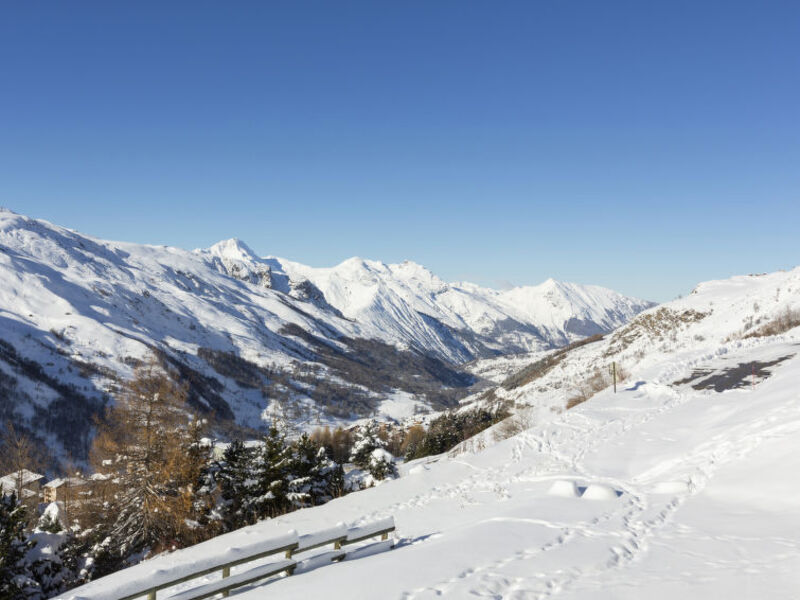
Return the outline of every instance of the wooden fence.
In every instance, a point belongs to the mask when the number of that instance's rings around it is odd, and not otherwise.
[[[170,596],[164,600],[200,600],[219,594],[226,598],[231,590],[284,572],[292,576],[299,563],[292,556],[328,545],[333,545],[332,551],[313,557],[315,567],[343,560],[349,554],[341,547],[379,536],[386,541],[389,534],[395,530],[394,519],[390,517],[382,520],[349,529],[342,525],[311,534],[300,536],[294,533],[264,541],[256,551],[232,560],[212,559],[203,560],[198,569],[187,574],[181,566],[157,572],[152,580],[126,585],[123,593],[116,600],[132,600],[145,597],[149,600],[156,600],[157,592],[219,571],[223,578],[191,588]],[[285,559],[258,566],[232,575],[230,568],[282,553]],[[394,543],[387,540],[385,550],[391,548]]]

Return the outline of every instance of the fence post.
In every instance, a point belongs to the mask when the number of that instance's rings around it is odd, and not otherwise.
[[[156,600],[156,590],[151,590],[153,591],[148,592],[148,597],[147,595],[148,600]]]
[[[615,360],[612,364],[613,381],[614,389],[614,393],[616,393],[617,389],[617,378],[616,363]]]
[[[381,537],[381,540],[387,540],[388,538],[388,533],[383,533]]]
[[[222,568],[222,578],[226,578],[230,576],[230,568],[231,567],[227,566]],[[226,598],[229,597],[229,592],[230,591],[226,590],[222,592],[222,597]]]

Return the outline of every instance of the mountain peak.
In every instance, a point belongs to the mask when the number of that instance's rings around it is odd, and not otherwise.
[[[560,282],[555,279],[551,277],[547,279],[538,285],[533,287],[543,290],[547,291],[560,288]]]
[[[238,238],[235,237],[220,241],[210,247],[209,250],[213,255],[230,260],[259,260],[258,257],[246,243]]]

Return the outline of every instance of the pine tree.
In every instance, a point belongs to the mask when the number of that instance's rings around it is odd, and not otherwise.
[[[328,458],[324,448],[319,448],[317,452],[314,484],[312,487],[311,493],[314,504],[322,504],[342,495],[344,487],[344,472],[342,466]]]
[[[394,457],[387,451],[377,447],[371,454],[367,469],[372,477],[376,480],[380,480],[397,477],[397,471],[394,462]]]
[[[40,586],[37,598],[45,599],[58,595],[76,584],[77,575],[67,553],[72,534],[63,527],[61,510],[58,504],[52,502],[45,510],[30,538],[34,545],[33,549],[28,552],[27,559],[32,576]]]
[[[192,511],[199,524],[210,537],[216,535],[222,530],[226,530],[224,520],[226,515],[225,511],[221,485],[224,474],[225,465],[224,460],[213,459],[209,451],[209,456],[200,469],[193,499]]]
[[[287,482],[288,499],[293,507],[298,508],[322,504],[341,494],[344,485],[342,467],[328,458],[325,448],[321,447],[318,442],[304,433],[292,446],[292,455]]]
[[[293,508],[303,508],[313,504],[311,492],[314,482],[316,466],[317,447],[304,432],[291,449],[291,457],[287,473],[287,499]]]
[[[381,449],[385,447],[385,442],[379,438],[379,426],[374,420],[370,420],[359,428],[356,434],[356,438],[350,456],[350,461],[360,468],[366,469],[369,467],[371,454],[376,449]]]
[[[256,493],[252,499],[254,510],[260,518],[275,517],[288,511],[290,504],[287,495],[289,493],[288,484],[289,469],[292,461],[291,450],[286,441],[285,434],[277,427],[273,425],[266,436],[258,454],[255,466],[255,475],[257,483],[254,488]]]
[[[220,498],[218,509],[225,530],[230,531],[255,521],[256,515],[251,512],[251,498],[255,491],[253,487],[255,480],[252,472],[255,454],[243,444],[242,440],[234,440],[226,449],[221,460],[208,470],[207,475],[213,478],[213,483],[209,484],[219,486]]]
[[[100,522],[91,528],[74,530],[62,548],[62,560],[74,575],[70,588],[112,573],[123,567],[123,559],[113,553],[111,547],[111,538],[108,534],[108,523]]]
[[[332,467],[329,472],[328,477],[328,487],[330,499],[338,498],[344,495],[346,490],[345,485],[345,474],[343,466],[335,461],[331,461]]]
[[[0,491],[0,600],[17,600],[29,598],[36,598],[39,594],[39,587],[32,577],[26,557],[29,551],[34,544],[28,540],[24,529],[27,517],[25,506],[19,503],[15,494],[4,494]]]

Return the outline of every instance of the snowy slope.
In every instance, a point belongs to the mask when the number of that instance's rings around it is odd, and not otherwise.
[[[398,543],[394,550],[255,585],[238,593],[237,598],[340,598],[344,599],[505,598],[622,599],[797,598],[800,586],[800,482],[794,475],[800,465],[800,327],[778,336],[754,339],[747,343],[715,341],[716,353],[698,341],[673,352],[656,352],[616,394],[606,389],[575,409],[543,418],[525,431],[479,452],[427,459],[404,467],[404,477],[316,508],[300,511],[205,542],[202,554],[224,553],[251,540],[281,535],[291,528],[305,534],[337,522],[356,523],[392,515],[397,525]],[[198,549],[189,549],[144,563],[71,592],[65,598],[95,599],[112,597],[115,584],[145,578],[167,563],[190,565]],[[783,359],[744,387],[721,392],[696,388],[684,379],[702,366],[704,376],[724,375],[734,365],[772,362]],[[701,286],[697,295],[732,310],[744,295],[766,291],[760,280],[743,279]],[[771,276],[784,292],[792,273]]]
[[[679,372],[695,367],[704,361],[742,349],[757,348],[769,339],[755,335],[766,325],[790,311],[800,314],[800,267],[791,270],[765,274],[738,276],[730,279],[702,283],[689,295],[643,312],[622,327],[598,341],[570,351],[550,369],[537,377],[525,377],[525,369],[519,369],[519,359],[512,363],[520,376],[510,378],[496,390],[496,395],[512,402],[533,405],[539,412],[562,408],[585,381],[598,371],[607,374],[612,362],[628,374],[628,381],[637,381],[640,370],[667,360],[674,368],[669,377],[677,377]],[[499,372],[502,359],[498,359],[482,368]],[[481,365],[472,366],[474,371],[481,371]]]
[[[467,286],[449,286],[416,264],[386,265],[353,259],[333,269],[313,269],[285,261],[258,258],[241,240],[227,240],[205,250],[188,251],[176,248],[104,241],[0,208],[0,410],[0,417],[41,435],[58,454],[85,457],[91,420],[116,386],[149,351],[159,350],[189,384],[193,405],[246,427],[260,427],[263,410],[288,404],[293,420],[310,425],[348,421],[386,409],[391,415],[454,405],[474,379],[459,370],[458,364],[479,354],[505,352],[530,345],[551,347],[581,334],[569,328],[570,319],[586,320],[603,330],[623,322],[645,305],[606,290],[557,283],[568,295],[556,294],[551,320],[530,321],[498,292]],[[488,335],[498,327],[505,327],[503,335]]]

